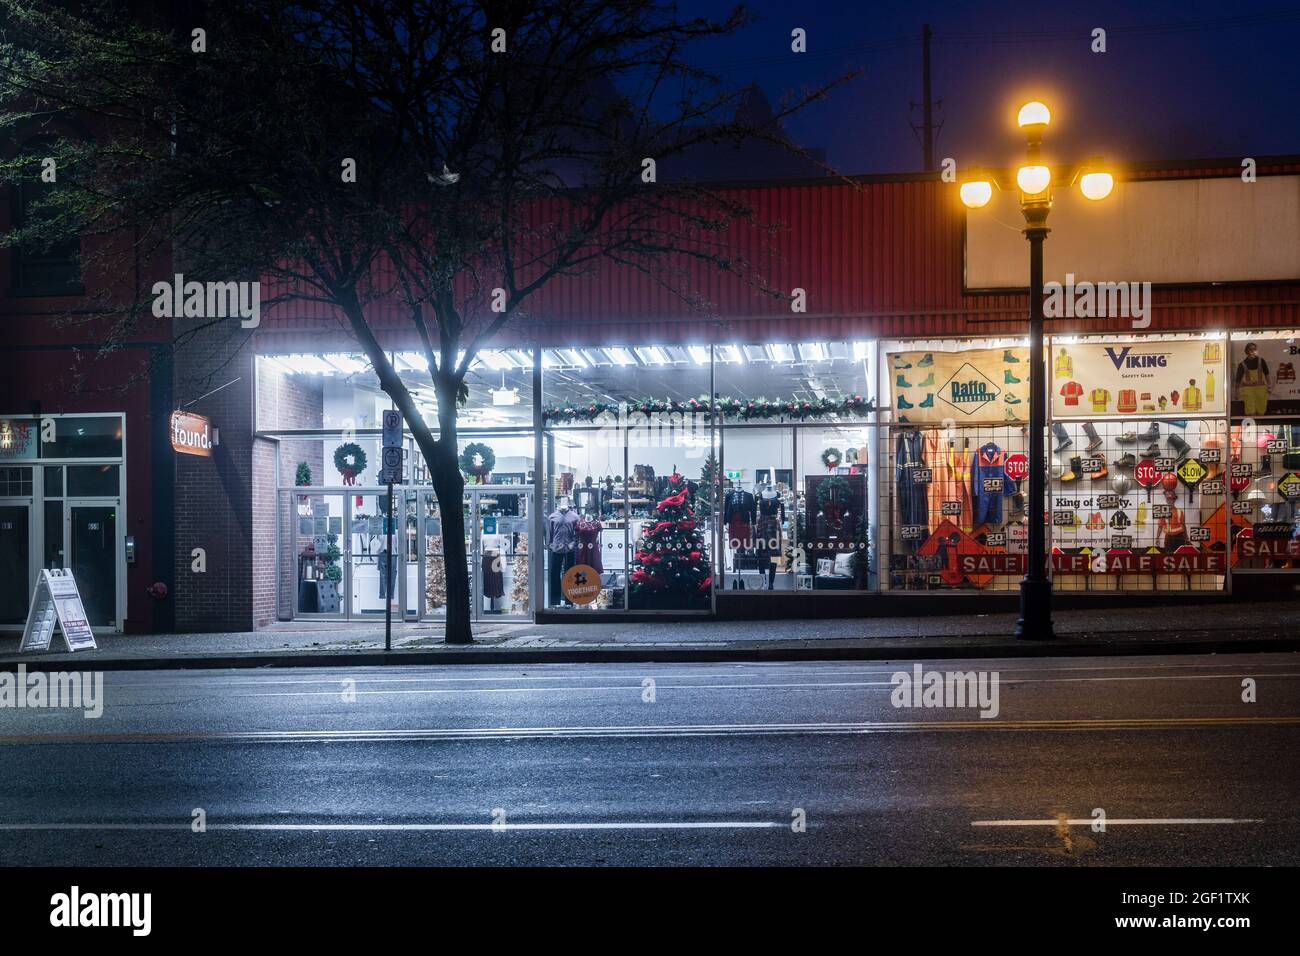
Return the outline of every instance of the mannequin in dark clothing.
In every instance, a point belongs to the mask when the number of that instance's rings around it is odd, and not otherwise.
[[[751,492],[738,489],[730,489],[724,498],[723,521],[728,531],[728,538],[731,549],[737,556],[740,551],[752,549],[753,544],[752,540],[753,528],[757,521],[757,499]]]
[[[551,606],[557,606],[563,602],[562,582],[564,573],[575,564],[577,544],[577,526],[579,515],[571,509],[569,499],[562,496],[556,509],[548,516],[545,528],[550,565],[548,598]]]
[[[773,590],[776,570],[774,559],[780,552],[781,527],[785,514],[783,501],[773,485],[768,484],[757,498],[756,546],[759,558],[759,570],[765,572],[768,590]]]

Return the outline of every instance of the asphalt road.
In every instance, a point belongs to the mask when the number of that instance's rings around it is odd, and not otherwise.
[[[100,719],[65,709],[0,709],[0,865],[758,864],[1123,865],[1275,865],[1300,863],[1300,655],[926,661],[924,670],[998,672],[998,716],[984,719],[972,708],[895,708],[891,675],[912,663],[470,666],[107,673]],[[1254,680],[1257,703],[1242,702],[1246,678]],[[193,832],[194,811],[202,810],[207,832]]]

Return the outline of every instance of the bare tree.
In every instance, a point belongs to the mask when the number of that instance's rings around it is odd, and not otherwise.
[[[463,540],[463,477],[458,465],[458,400],[481,347],[527,330],[530,298],[556,278],[589,276],[602,261],[637,269],[701,308],[683,264],[699,263],[742,276],[759,294],[778,295],[730,244],[737,223],[768,229],[731,195],[673,174],[673,165],[705,143],[767,141],[789,148],[781,122],[828,89],[803,90],[759,124],[738,108],[744,95],[704,69],[708,43],[748,22],[740,8],[721,21],[682,16],[673,5],[643,0],[539,0],[531,3],[418,0],[276,4],[229,0],[159,24],[132,23],[110,4],[75,17],[48,3],[13,3],[0,44],[0,91],[9,131],[94,116],[95,137],[58,136],[58,160],[68,187],[51,193],[46,214],[8,241],[53,241],[73,233],[95,237],[87,246],[88,266],[105,277],[161,260],[173,248],[189,278],[263,278],[266,312],[295,301],[325,304],[354,336],[404,419],[430,469],[447,541]],[[375,330],[376,309],[396,303],[405,315],[427,361],[438,405],[436,425],[425,420]],[[468,564],[462,549],[446,548],[447,642],[471,642]],[[148,297],[136,288],[129,307],[105,305],[118,339],[147,318]],[[34,174],[31,162],[13,161],[4,170],[10,180]]]

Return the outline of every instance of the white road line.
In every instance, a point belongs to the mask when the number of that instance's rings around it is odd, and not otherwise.
[[[1171,826],[1194,825],[1223,825],[1264,823],[1264,819],[1210,818],[1108,818],[1102,819],[1084,818],[1061,821],[1056,819],[1032,820],[996,820],[972,821],[972,826],[990,827],[999,826],[1017,827],[1038,826],[1057,826],[1062,822],[1072,826],[1090,826],[1103,823],[1106,827],[1130,825],[1158,825]]]
[[[75,735],[0,736],[0,745],[23,745],[161,743],[390,743],[431,741],[748,736],[853,735],[892,733],[1099,731],[1220,729],[1244,726],[1300,726],[1300,717],[1206,717],[1178,718],[1116,718],[1060,720],[989,720],[983,719],[912,721],[650,725],[620,725],[458,728],[428,728],[352,730],[320,730],[200,731],[119,733],[106,731]]]
[[[672,667],[662,663],[648,663],[644,668],[632,672],[608,673],[600,669],[611,665],[594,664],[576,665],[543,664],[529,670],[575,666],[592,669],[591,673],[569,674],[540,673],[512,675],[383,677],[366,675],[378,668],[371,666],[348,669],[344,663],[330,669],[347,677],[262,678],[244,679],[219,675],[215,676],[162,678],[150,681],[112,681],[114,687],[156,687],[174,683],[191,689],[205,685],[228,686],[243,684],[262,686],[280,684],[336,684],[345,679],[353,679],[360,683],[457,683],[614,680],[623,679],[640,681],[647,676],[657,676],[649,672]],[[820,667],[781,668],[779,663],[719,664],[717,669],[732,668],[751,671],[736,677],[758,676],[751,672],[759,668],[779,670],[788,675],[816,675],[834,669],[836,676],[862,676],[887,678],[899,669],[908,668],[917,661],[897,661],[887,667],[851,670],[836,662],[826,662]],[[1027,666],[1018,664],[997,667],[1000,673],[1070,671],[1181,670],[1185,669],[1222,668],[1225,662],[1175,664]],[[987,670],[995,668],[975,667],[976,659],[919,661],[926,669],[949,670]],[[1254,676],[1269,668],[1295,666],[1294,660],[1245,663],[1245,674],[1228,676]],[[712,671],[670,674],[658,679],[662,681],[698,678],[725,679],[725,675]],[[1164,679],[1161,674],[1143,678],[1114,678],[1119,679]],[[1027,681],[1034,678],[1004,678]]]
[[[468,832],[610,830],[700,830],[723,829],[772,829],[788,826],[784,822],[764,821],[628,821],[624,822],[480,823],[344,824],[307,824],[206,823],[206,830],[231,831],[464,831]],[[148,831],[191,830],[191,823],[42,823],[0,824],[0,831],[92,831],[115,830]]]
[[[638,681],[624,685],[580,686],[455,687],[447,688],[352,690],[356,696],[379,695],[448,695],[526,693],[580,694],[611,691],[640,693],[643,685]],[[725,683],[703,684],[679,683],[677,678],[661,678],[656,681],[658,691],[691,690],[711,691],[726,690],[827,689],[831,690],[860,689],[892,689],[897,685],[892,681],[815,681],[772,683]],[[999,684],[1008,686],[1024,684],[1141,681],[1239,680],[1251,676],[1272,679],[1300,679],[1300,673],[1256,673],[1234,674],[1168,675],[1105,677],[1048,678],[999,678]],[[227,696],[242,698],[301,697],[338,697],[343,691],[341,679],[332,682],[340,685],[338,689],[317,691],[293,691],[243,692]],[[358,687],[371,682],[357,679]],[[167,688],[167,693],[175,693],[177,689]]]

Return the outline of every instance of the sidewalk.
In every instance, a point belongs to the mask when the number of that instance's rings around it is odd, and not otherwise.
[[[869,619],[742,621],[690,620],[655,622],[493,623],[476,626],[474,646],[444,645],[439,624],[393,625],[393,651],[383,651],[383,623],[284,623],[254,632],[198,634],[100,636],[98,650],[77,653],[76,665],[112,669],[398,664],[583,662],[592,661],[683,661],[893,659],[1023,656],[1063,656],[1300,651],[1300,601],[1258,602],[1251,604],[1203,605],[1182,609],[1166,607],[1071,610],[1055,614],[1056,641],[1014,641],[1015,614],[873,618]],[[0,670],[12,670],[21,662],[29,667],[66,668],[74,658],[66,653],[18,654],[18,636],[0,636]]]

